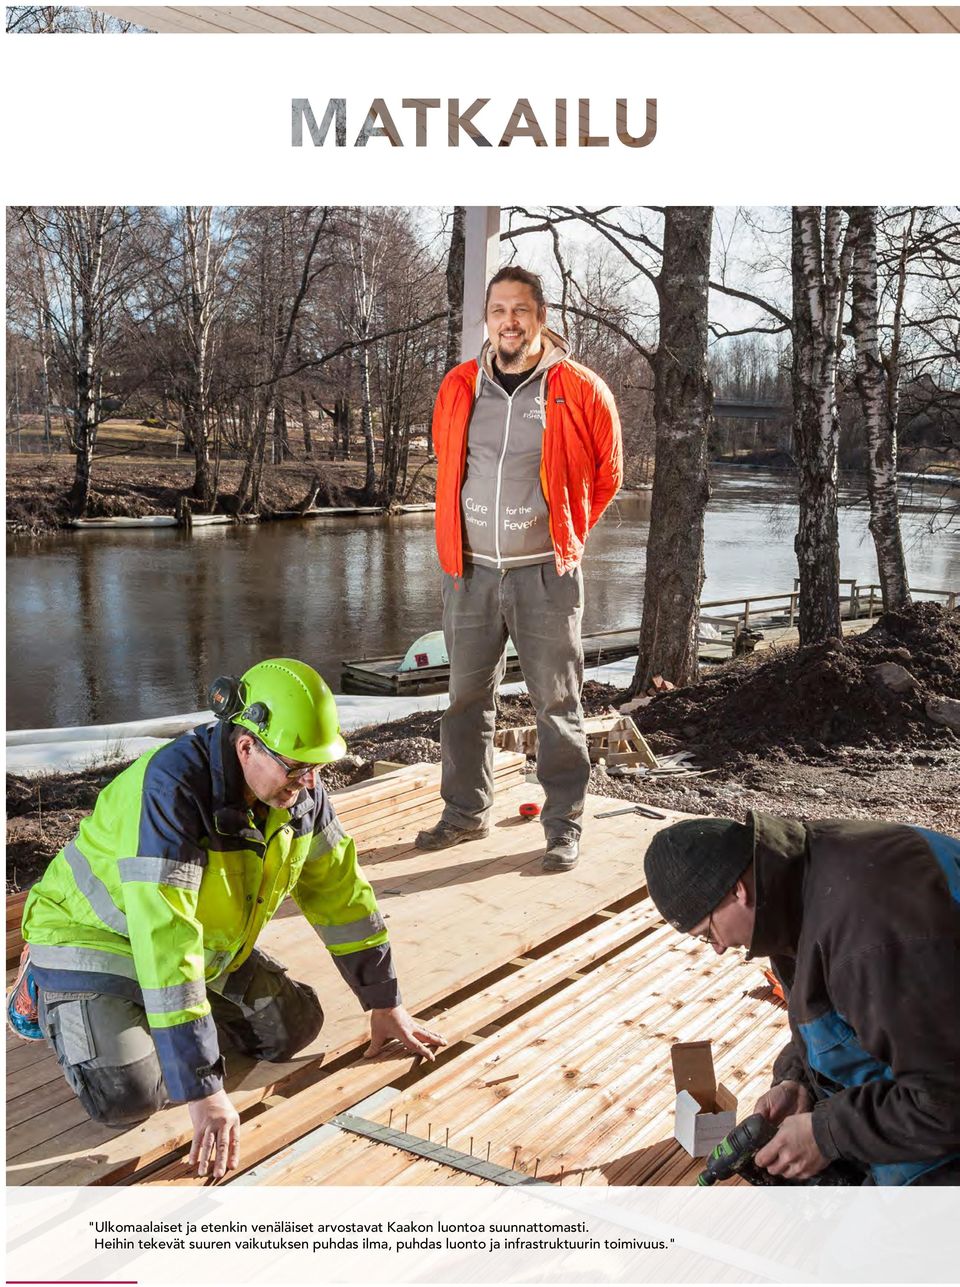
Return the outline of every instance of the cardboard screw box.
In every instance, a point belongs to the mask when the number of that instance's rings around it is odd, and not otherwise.
[[[675,1138],[692,1157],[707,1157],[736,1124],[738,1100],[725,1085],[716,1083],[710,1040],[674,1044],[671,1053],[677,1097],[675,1107]]]

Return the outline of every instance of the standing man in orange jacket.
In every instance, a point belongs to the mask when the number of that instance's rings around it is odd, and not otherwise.
[[[439,849],[487,835],[493,796],[493,743],[496,691],[505,670],[507,637],[514,643],[537,716],[539,779],[546,795],[542,817],[546,838],[543,866],[548,871],[570,870],[578,861],[583,808],[590,769],[580,699],[583,671],[581,635],[583,592],[580,564],[586,538],[623,481],[620,421],[609,389],[596,374],[571,360],[565,341],[545,327],[547,311],[540,277],[515,265],[499,270],[487,287],[485,316],[488,338],[478,359],[458,364],[442,381],[433,415],[433,442],[437,457],[436,538],[442,572],[443,629],[450,662],[450,703],[441,724],[443,814],[437,824],[416,837],[419,848]]]

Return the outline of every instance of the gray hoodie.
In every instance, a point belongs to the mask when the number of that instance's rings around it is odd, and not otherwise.
[[[551,561],[554,557],[547,502],[541,486],[540,474],[545,413],[545,382],[548,369],[569,355],[565,340],[546,329],[542,330],[543,356],[511,397],[496,380],[492,368],[493,354],[489,340],[483,346],[474,404],[467,435],[467,455],[461,493],[461,503],[464,559],[500,569]]]

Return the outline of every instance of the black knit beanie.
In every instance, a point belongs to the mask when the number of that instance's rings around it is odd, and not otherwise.
[[[666,921],[685,934],[711,913],[753,861],[753,827],[725,819],[703,818],[680,821],[658,832],[647,849],[644,864],[649,894]]]

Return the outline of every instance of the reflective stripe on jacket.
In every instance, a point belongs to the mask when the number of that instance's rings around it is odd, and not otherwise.
[[[814,1096],[813,1129],[819,1151],[829,1160],[842,1157],[868,1165],[877,1184],[904,1185],[960,1157],[960,921],[960,840],[906,825],[849,820],[802,823],[753,812],[757,906],[751,953],[769,955],[786,988],[792,1039],[774,1065],[774,1084],[787,1079],[807,1084]]]
[[[558,574],[562,575],[580,564],[587,534],[620,488],[623,474],[621,427],[611,392],[598,375],[566,356],[546,371],[544,421],[540,481],[549,507],[551,536]],[[451,575],[463,576],[463,551],[461,494],[466,458],[468,428],[478,390],[480,366],[476,358],[454,367],[442,381],[435,404],[432,427],[434,450],[438,460],[435,523],[437,549],[442,569]]]
[[[141,756],[102,791],[93,810],[29,894],[22,924],[37,982],[48,989],[120,993],[143,1003],[170,1096],[178,1101],[199,1098],[221,1088],[222,1079],[217,1037],[205,985],[246,961],[261,931],[289,893],[297,902],[365,1007],[397,1005],[398,997],[385,926],[371,888],[358,868],[353,840],[344,834],[322,785],[302,792],[291,809],[270,809],[262,831],[243,801],[243,779],[227,726],[213,723]]]

